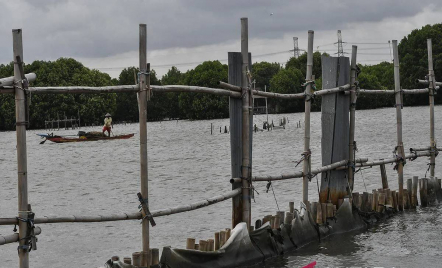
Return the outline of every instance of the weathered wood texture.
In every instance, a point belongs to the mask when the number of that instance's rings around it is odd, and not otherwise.
[[[311,99],[312,92],[313,94],[312,88],[313,76],[312,78],[313,64],[313,49],[314,31],[310,30],[308,32],[308,47],[307,52],[306,83],[305,94],[308,96],[305,98],[304,129],[304,143],[303,176],[303,182],[302,186],[303,188],[302,195],[302,199],[305,205],[308,201],[308,184],[310,179],[311,165],[310,137],[310,116],[312,97]]]
[[[25,92],[21,88],[26,88],[22,82],[23,70],[23,54],[22,33],[22,29],[12,30],[13,40],[13,46],[14,76],[14,81],[17,81],[15,91],[15,104],[16,126],[16,133],[17,143],[16,147],[17,153],[17,164],[18,186],[18,217],[26,219],[28,218],[28,201],[27,158],[26,133],[26,99]],[[18,250],[20,268],[29,268],[29,251],[22,249]],[[20,221],[19,224],[19,246],[24,246],[26,242],[25,238],[27,235],[28,227],[26,222]]]
[[[388,180],[387,175],[385,164],[381,164],[380,167],[381,177],[383,189],[389,188],[388,184]]]
[[[395,92],[396,110],[397,132],[397,154],[398,158],[404,158],[404,150],[402,138],[402,115],[401,111],[402,107],[401,98],[400,76],[399,69],[399,57],[398,53],[397,40],[392,40],[394,61],[394,72]],[[401,161],[397,161],[398,185],[398,198],[399,196],[398,210],[403,210],[403,169],[404,163]]]
[[[432,45],[432,39],[427,39],[428,62],[428,67],[429,75],[428,73],[429,83],[429,95],[430,117],[430,146],[431,150],[430,161],[430,176],[433,177],[435,176],[435,163],[436,151],[435,149],[436,147],[434,127],[434,96],[435,92],[436,84],[435,76],[433,68]]]
[[[323,166],[340,161],[349,159],[349,109],[350,100],[348,95],[336,93],[329,95],[323,97],[321,111],[322,133],[321,146]],[[322,78],[323,88],[329,88],[347,84],[350,79],[350,63],[348,57],[328,57],[322,56]],[[348,180],[345,171],[332,170],[327,172],[322,173],[321,179],[320,202],[325,203],[329,200],[336,205],[338,204],[338,199],[342,199],[347,193]]]
[[[356,68],[357,46],[352,45],[352,50],[351,67],[350,74],[350,83],[351,87],[349,100],[351,105],[349,105],[350,109],[349,134],[349,165],[347,173],[348,175],[348,183],[352,192],[354,184],[354,162],[355,156],[354,147],[355,125],[356,103],[357,98],[356,91]]]
[[[243,188],[242,197],[243,201],[242,212],[242,221],[246,223],[248,229],[251,224],[251,197],[252,193],[251,184],[252,164],[251,166],[252,152],[252,146],[248,146],[252,143],[253,110],[253,96],[249,89],[249,74],[251,71],[249,63],[248,42],[248,18],[241,18],[241,44],[242,66],[241,80],[242,94],[242,167],[241,165],[242,173],[242,190]]]
[[[139,91],[138,96],[139,118],[139,124],[140,138],[139,142],[140,148],[140,184],[142,197],[148,200],[149,196],[148,185],[148,173],[147,130],[147,105],[148,91],[146,90],[150,85],[150,75],[139,75]],[[139,69],[142,74],[150,71],[147,65],[147,35],[146,24],[139,24]],[[149,222],[147,219],[142,221],[142,251],[149,252],[150,248],[149,229]],[[150,260],[150,256],[147,256],[147,258],[142,265],[146,267],[149,260]]]
[[[230,135],[231,157],[231,170],[232,178],[239,178],[242,176],[241,172],[242,160],[242,99],[230,97],[229,100]],[[228,78],[229,84],[241,87],[241,79],[242,57],[241,53],[237,52],[228,52]],[[239,223],[242,222],[242,199],[240,195],[232,199],[232,229]],[[232,184],[232,189],[237,189],[242,187],[242,181],[235,181]],[[249,52],[249,66],[251,69],[251,55]],[[250,142],[250,148],[252,145],[252,138]],[[249,125],[253,127],[253,122]]]

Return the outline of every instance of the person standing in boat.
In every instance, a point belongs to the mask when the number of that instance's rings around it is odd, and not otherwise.
[[[108,132],[108,136],[110,137],[111,132],[111,128],[113,128],[111,114],[107,113],[105,116],[103,129],[102,131],[104,136],[106,131]]]

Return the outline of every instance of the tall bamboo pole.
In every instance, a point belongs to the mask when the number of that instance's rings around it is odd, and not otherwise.
[[[354,184],[354,157],[355,159],[354,150],[355,123],[356,98],[356,64],[357,50],[357,46],[353,45],[352,48],[351,69],[350,78],[350,84],[351,88],[350,95],[350,124],[349,129],[350,127],[349,140],[349,160],[348,177],[348,181],[350,188],[349,189],[352,193]]]
[[[402,119],[401,108],[402,110],[401,95],[400,77],[399,68],[399,58],[398,54],[397,39],[392,41],[393,46],[394,62],[394,71],[395,93],[396,106],[397,128],[397,155],[399,159],[397,163],[398,183],[399,188],[398,199],[399,197],[398,204],[398,209],[403,211],[403,167],[404,151],[402,137]]]
[[[308,189],[309,177],[311,168],[310,153],[310,119],[311,101],[312,89],[311,82],[312,78],[313,60],[313,43],[314,31],[310,30],[308,32],[308,43],[307,60],[306,83],[306,87],[305,91],[306,95],[305,102],[305,116],[304,139],[304,150],[303,173],[303,201],[305,204],[308,200]]]
[[[140,169],[141,189],[141,193],[144,199],[148,199],[148,174],[147,151],[147,90],[150,85],[150,79],[149,74],[145,75],[150,70],[147,70],[147,55],[146,57],[147,49],[146,45],[147,39],[146,24],[139,24],[139,68],[140,72],[139,79],[139,90],[138,94],[139,114],[140,142]],[[142,243],[143,251],[148,253],[148,264],[150,258],[149,251],[150,253],[149,236],[149,222],[147,219],[142,221]]]
[[[432,48],[432,40],[427,38],[428,58],[428,67],[429,73],[428,77],[429,83],[429,94],[430,116],[430,148],[431,152],[430,161],[430,176],[433,177],[435,176],[435,157],[436,147],[434,135],[434,101],[435,83],[435,79],[433,67]]]
[[[242,165],[243,191],[243,220],[249,228],[251,221],[251,195],[250,182],[251,176],[250,153],[250,115],[252,111],[251,103],[251,96],[249,87],[248,70],[249,65],[248,48],[248,18],[241,18],[241,44],[242,66],[242,99],[243,102],[242,107]]]
[[[16,123],[17,150],[18,176],[18,216],[21,218],[28,218],[28,195],[27,172],[27,158],[26,135],[26,109],[25,107],[26,103],[22,80],[19,62],[16,61],[18,56],[23,63],[23,54],[22,33],[22,29],[15,29],[11,31],[13,36],[14,74],[14,81],[16,82],[15,93]],[[18,249],[19,259],[19,268],[29,268],[29,253],[27,249]],[[27,222],[19,221],[19,246],[25,246],[25,238],[27,235]]]

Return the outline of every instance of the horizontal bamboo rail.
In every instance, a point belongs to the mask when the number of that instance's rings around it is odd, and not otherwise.
[[[304,174],[302,171],[301,171],[291,174],[285,174],[278,176],[258,176],[252,177],[253,182],[254,181],[270,181],[283,180],[297,178],[302,178]],[[311,175],[313,175],[330,170],[332,170],[342,166],[346,166],[348,161],[349,160],[344,160],[319,168],[315,169],[311,171]]]
[[[394,163],[399,160],[396,158],[391,158],[387,159],[383,159],[367,162],[363,163],[359,163],[355,165],[356,168],[361,167],[367,167],[378,166],[383,164]],[[430,156],[430,152],[423,151],[425,152],[417,152],[414,154],[409,154],[405,155],[404,159],[413,159],[419,157]],[[338,170],[345,169],[345,167],[340,167],[336,169]]]
[[[317,91],[316,91],[312,93],[316,96],[320,96],[328,94],[338,93],[339,92],[346,91],[350,90],[350,86],[351,85],[347,84],[346,85],[335,88],[328,89],[324,89]]]
[[[416,82],[421,84],[425,84],[427,85],[430,83],[428,82],[430,81],[426,80],[417,79]],[[442,82],[435,82],[435,85],[438,86],[442,86]]]
[[[304,94],[306,93],[286,94],[270,92],[266,92],[258,90],[252,90],[253,95],[270,98],[287,99],[304,99],[306,95]],[[350,86],[351,85],[347,84],[346,85],[334,88],[316,91],[312,93],[315,96],[319,96],[323,95],[336,93],[344,91],[350,90]],[[241,91],[241,87],[233,85],[221,81],[217,83],[222,87],[222,88],[240,92]]]
[[[218,84],[221,87],[225,89],[231,90],[233,91],[242,92],[241,87],[229,84],[230,83],[224,83],[226,82],[219,81]]]
[[[18,242],[19,240],[19,234],[17,233],[13,233],[15,234],[4,236],[0,236],[0,245],[3,245],[11,243]],[[38,235],[41,234],[41,228],[39,227],[35,227],[34,231],[34,235]]]
[[[12,75],[11,77],[1,78],[0,81],[0,87],[9,86],[13,86],[14,81],[14,77]],[[26,79],[30,82],[34,81],[36,78],[36,74],[34,73],[28,73],[30,74],[25,74]]]
[[[57,223],[78,222],[107,222],[111,221],[132,220],[138,220],[142,218],[141,212],[137,212],[135,213],[126,213],[109,215],[101,216],[103,215],[91,216],[69,216],[63,217],[45,216],[33,219],[35,224]],[[239,195],[242,189],[238,188],[228,193],[221,195],[216,196],[200,201],[193,203],[189,205],[184,205],[171,208],[157,210],[151,212],[152,216],[155,217],[166,216],[179,213],[198,209],[204,207],[212,205]],[[17,218],[0,218],[0,225],[13,225],[18,223]]]
[[[203,87],[193,86],[175,85],[161,86],[151,85],[150,88],[155,92],[188,92],[203,93],[207,93],[217,95],[228,96],[236,98],[241,98],[241,93],[239,92],[233,92],[233,91],[214,88]]]
[[[395,93],[395,91],[394,90],[390,90],[368,89],[359,89],[357,92],[360,94],[387,94],[394,95]],[[403,89],[402,92],[404,94],[419,94],[428,93],[429,91],[428,87],[424,89]]]
[[[93,87],[81,86],[55,87],[29,87],[28,91],[34,94],[93,94],[110,93],[139,92],[139,85],[120,85],[118,86]],[[167,86],[161,86],[151,85],[150,87],[153,92],[184,92],[205,93],[224,96],[228,96],[236,98],[241,98],[241,93],[228,90],[219,89],[215,88],[192,86],[175,85]],[[10,94],[14,93],[14,88],[4,88],[0,89],[0,93],[6,94]]]

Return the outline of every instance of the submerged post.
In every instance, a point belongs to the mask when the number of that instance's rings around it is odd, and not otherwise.
[[[397,162],[398,184],[399,187],[398,192],[398,210],[403,210],[403,166],[405,161],[404,156],[404,149],[402,139],[402,119],[401,108],[402,110],[401,95],[400,77],[399,68],[399,62],[398,51],[397,40],[392,40],[393,47],[394,61],[394,72],[395,92],[397,125],[397,145],[396,149],[397,155]]]
[[[308,185],[310,178],[311,162],[310,153],[310,115],[311,105],[312,87],[313,55],[313,45],[314,31],[310,30],[308,32],[308,44],[307,59],[306,82],[306,87],[305,92],[306,96],[305,101],[305,117],[304,140],[304,145],[303,176],[303,202],[307,204],[308,198]]]
[[[25,219],[28,219],[28,195],[27,172],[27,158],[26,135],[26,98],[22,76],[24,76],[23,69],[23,55],[22,32],[21,28],[12,30],[13,40],[13,51],[15,91],[16,128],[17,146],[17,154],[18,190],[18,217]],[[18,251],[20,268],[29,268],[29,249],[26,248],[27,227],[27,223],[23,221],[19,221],[19,247]]]
[[[241,44],[242,66],[242,74],[241,78],[242,90],[242,178],[243,194],[242,192],[243,202],[243,222],[247,223],[247,228],[249,228],[251,221],[251,172],[250,149],[249,145],[251,136],[250,127],[250,123],[251,113],[253,112],[251,96],[251,92],[249,86],[249,72],[248,37],[248,18],[241,18]]]
[[[348,179],[349,187],[350,187],[349,191],[352,192],[354,184],[354,168],[355,162],[354,163],[355,156],[354,147],[355,125],[356,96],[356,64],[357,50],[357,46],[353,45],[352,48],[351,66],[350,79],[350,84],[351,88],[350,93],[350,116],[349,127],[350,131],[349,136],[349,158]]]
[[[146,54],[147,52],[146,43],[147,41],[146,24],[140,24],[139,27],[139,88],[138,96],[139,114],[140,145],[140,169],[141,189],[141,193],[147,204],[148,204],[148,174],[147,151],[147,91],[150,85],[149,69],[147,71],[147,58]],[[142,221],[142,245],[143,251],[148,253],[147,264],[141,264],[147,267],[150,259],[149,230],[149,221],[146,219]]]
[[[435,176],[435,163],[436,147],[434,133],[434,101],[435,87],[436,89],[435,82],[436,84],[435,77],[433,68],[432,47],[432,39],[427,39],[428,57],[428,67],[429,75],[428,73],[429,87],[429,94],[430,116],[430,154],[431,152],[430,159],[430,176],[433,177]]]

